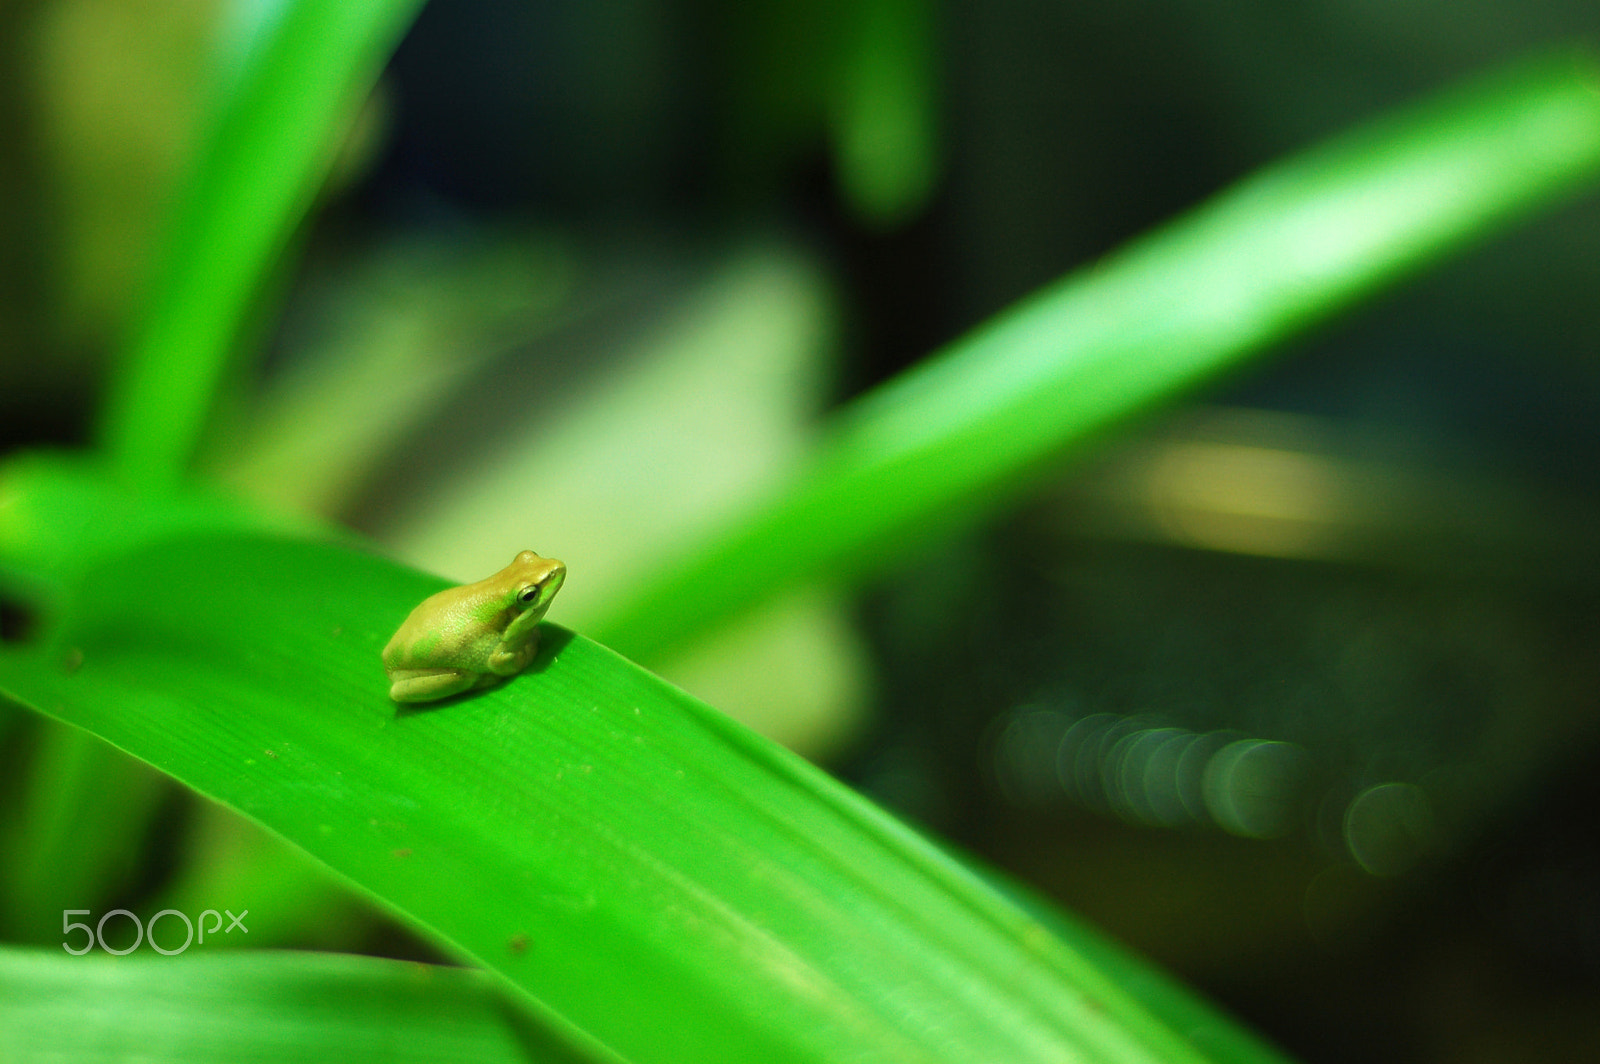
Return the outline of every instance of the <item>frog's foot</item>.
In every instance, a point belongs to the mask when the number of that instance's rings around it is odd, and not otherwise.
[[[536,657],[538,646],[537,633],[524,644],[514,651],[498,650],[489,656],[487,663],[488,670],[498,677],[509,677],[523,670]]]
[[[426,702],[445,698],[471,689],[481,684],[484,678],[480,673],[459,669],[396,669],[390,671],[391,685],[390,696],[393,701],[404,703]]]

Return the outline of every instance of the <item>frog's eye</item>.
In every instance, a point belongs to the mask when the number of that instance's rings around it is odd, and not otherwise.
[[[540,591],[539,585],[530,585],[519,592],[517,598],[520,603],[526,605],[534,603],[538,598]]]

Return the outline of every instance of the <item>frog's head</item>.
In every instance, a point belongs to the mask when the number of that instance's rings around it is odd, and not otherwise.
[[[553,599],[564,581],[566,570],[564,563],[558,560],[540,557],[532,551],[523,551],[517,555],[507,572],[508,580],[506,604],[513,617],[506,631],[506,637],[515,637],[531,632],[545,615]]]

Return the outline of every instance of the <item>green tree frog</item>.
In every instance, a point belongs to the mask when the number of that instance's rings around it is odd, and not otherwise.
[[[508,567],[482,581],[437,592],[415,607],[385,647],[382,657],[391,685],[389,695],[396,702],[427,702],[498,683],[527,667],[537,652],[540,622],[564,580],[567,569],[563,563],[526,550],[519,553]]]

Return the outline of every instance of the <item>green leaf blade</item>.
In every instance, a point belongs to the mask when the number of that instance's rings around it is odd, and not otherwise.
[[[265,1062],[420,1064],[455,1064],[464,1060],[513,1064],[574,1059],[566,1051],[515,1022],[493,981],[480,972],[353,956],[265,951],[205,953],[206,946],[194,945],[171,957],[143,954],[124,958],[0,947],[0,1058],[9,1061],[159,1060],[166,1064]]]
[[[354,117],[355,107],[376,81],[383,62],[420,6],[422,0],[289,0],[246,55],[219,107],[176,217],[144,312],[121,356],[101,424],[102,442],[128,482],[144,486],[168,486],[187,471],[246,316],[276,256],[283,250],[333,160],[340,130]]]
[[[586,639],[552,628],[531,671],[479,696],[408,710],[390,704],[378,655],[390,628],[438,582],[349,549],[238,536],[185,539],[128,556],[87,579],[51,650],[0,656],[0,688],[102,737],[288,838],[397,912],[502,975],[551,1022],[629,1059],[666,1061],[975,1060],[1191,1061],[1203,1058],[1083,958],[940,851],[824,774]]]
[[[1589,183],[1600,169],[1600,73],[1586,54],[1560,53],[1436,99],[1270,168],[1086,270],[1040,291],[859,401],[835,419],[812,466],[718,540],[659,577],[595,626],[596,638],[646,662],[778,590],[814,577],[861,572],[899,553],[905,542],[956,520],[973,523],[1009,498],[1040,468],[1133,415],[1190,390],[1422,267]]]

